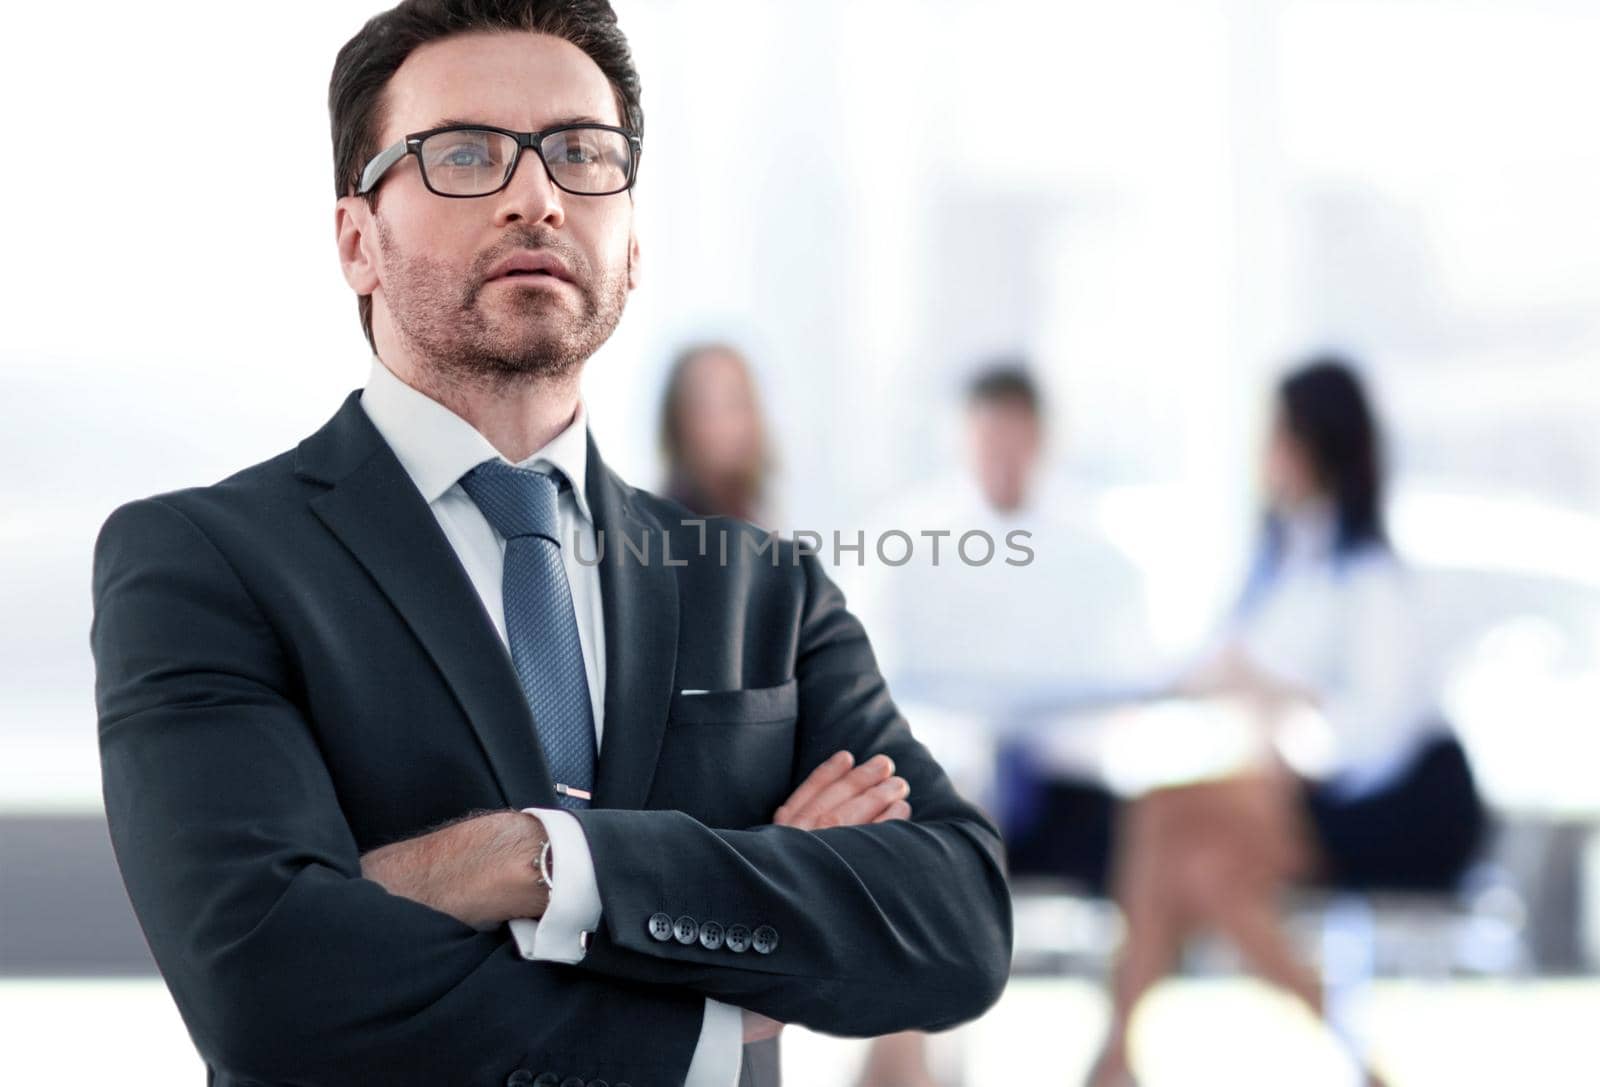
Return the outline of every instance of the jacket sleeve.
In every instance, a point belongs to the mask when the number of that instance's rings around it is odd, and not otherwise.
[[[361,877],[359,852],[296,692],[299,686],[284,646],[226,557],[178,506],[158,497],[120,506],[104,524],[94,550],[92,635],[105,807],[114,848],[137,917],[194,1042],[208,1063],[240,1079],[311,1087],[381,1082],[389,1085],[502,1084],[519,1068],[642,1084],[682,1082],[700,1031],[704,1001],[694,993],[583,973],[567,965],[524,962],[504,928],[483,932]]]
[[[1010,902],[998,832],[979,810],[961,798],[894,706],[861,626],[814,558],[803,556],[805,595],[796,664],[799,704],[793,786],[837,749],[849,749],[858,761],[886,752],[909,784],[912,820],[812,831],[772,825],[743,830],[711,829],[682,812],[592,809],[575,813],[590,843],[603,909],[600,927],[580,968],[615,978],[670,983],[773,1017],[835,1035],[868,1036],[908,1029],[939,1030],[978,1016],[998,999],[1009,973],[1012,938]],[[738,788],[731,780],[708,787]]]

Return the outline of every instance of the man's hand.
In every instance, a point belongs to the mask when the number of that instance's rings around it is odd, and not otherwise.
[[[911,809],[907,799],[909,787],[905,780],[893,775],[894,763],[887,755],[878,755],[855,767],[849,751],[839,751],[815,769],[775,813],[774,824],[812,830],[910,818]]]
[[[893,775],[894,763],[888,756],[879,755],[856,767],[849,751],[839,751],[815,769],[774,814],[773,824],[813,830],[910,818],[911,808],[907,800],[909,785],[905,780]],[[746,1009],[743,1013],[743,1039],[746,1044],[779,1036],[784,1024]]]
[[[541,918],[548,904],[548,891],[538,880],[537,859],[546,837],[538,817],[518,811],[498,811],[467,817],[426,834],[373,849],[361,857],[362,875],[391,891],[451,915],[476,929],[490,929],[512,918]]]

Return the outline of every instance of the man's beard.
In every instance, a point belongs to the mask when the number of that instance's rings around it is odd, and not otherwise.
[[[590,270],[584,257],[550,230],[531,227],[512,231],[503,243],[478,259],[462,281],[443,264],[420,254],[401,253],[381,217],[377,219],[378,238],[386,266],[385,299],[397,334],[426,376],[444,385],[484,385],[501,388],[531,380],[546,381],[569,378],[607,340],[620,320],[627,294],[627,270]],[[495,306],[504,310],[496,317],[479,305],[488,269],[511,253],[547,249],[561,258],[572,278],[567,286],[508,287],[512,298]],[[570,287],[579,294],[576,310],[562,294]]]

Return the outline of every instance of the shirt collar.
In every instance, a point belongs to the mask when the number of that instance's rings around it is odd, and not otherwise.
[[[1308,502],[1282,516],[1283,556],[1286,560],[1301,562],[1320,563],[1336,550],[1338,527],[1336,509],[1331,501],[1318,499]]]
[[[467,421],[442,404],[402,381],[374,354],[368,381],[361,395],[361,405],[429,505],[455,486],[464,474],[487,459],[504,459],[486,438]],[[571,423],[548,443],[515,466],[527,468],[550,466],[560,470],[569,481],[580,513],[587,522],[593,523],[585,488],[587,455],[586,409],[580,397]]]

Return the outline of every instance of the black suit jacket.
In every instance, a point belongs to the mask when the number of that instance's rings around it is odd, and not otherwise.
[[[601,571],[606,652],[605,734],[592,809],[577,814],[593,854],[604,917],[579,966],[523,961],[507,928],[482,932],[360,877],[360,854],[472,811],[554,805],[553,785],[508,654],[432,513],[359,404],[358,389],[325,426],[292,450],[214,484],[127,502],[108,517],[95,544],[92,633],[105,805],[118,862],[150,947],[215,1084],[521,1085],[549,1072],[641,1087],[682,1083],[708,996],[832,1034],[863,1036],[910,1028],[941,1029],[978,1015],[996,1000],[1008,973],[1012,925],[1000,843],[993,826],[956,792],[894,707],[861,627],[815,559],[736,520],[687,521],[683,508],[621,483],[588,444],[587,495],[605,545]],[[912,820],[813,832],[769,825],[772,812],[816,765],[837,749],[889,754],[911,787]],[[655,915],[774,930],[776,949],[738,953],[651,935]]]

